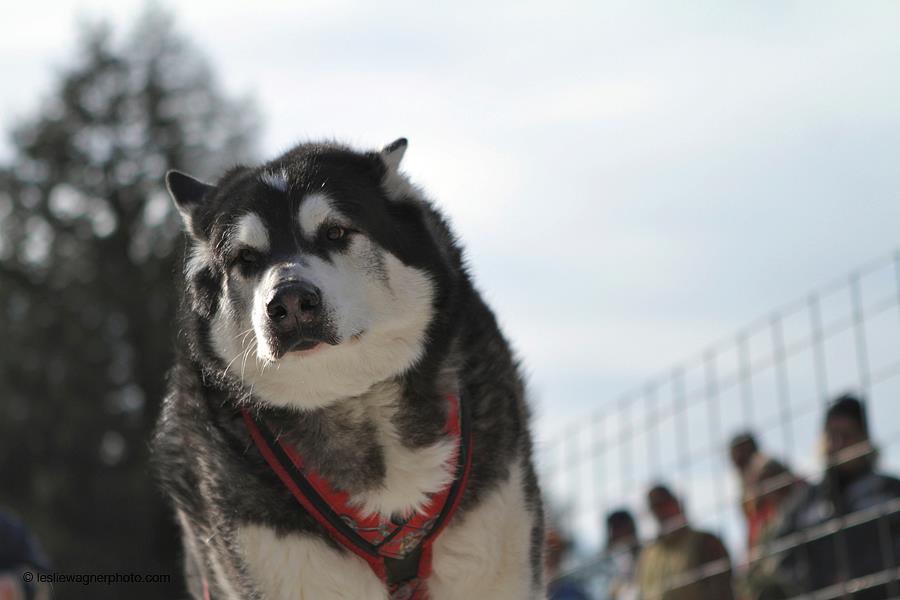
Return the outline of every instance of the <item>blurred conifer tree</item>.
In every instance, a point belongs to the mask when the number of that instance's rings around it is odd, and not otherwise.
[[[55,597],[136,598],[175,597],[181,588],[179,549],[167,509],[148,471],[148,440],[164,392],[165,374],[171,360],[175,323],[176,273],[181,267],[181,230],[163,185],[164,170],[175,167],[209,179],[231,164],[250,158],[257,117],[250,102],[224,97],[205,58],[178,32],[170,15],[152,7],[137,19],[131,32],[120,37],[104,24],[85,27],[73,65],[60,73],[52,93],[32,117],[16,126],[12,132],[13,154],[0,170],[0,502],[20,515],[40,540],[55,569],[62,571],[172,573],[173,585],[94,586],[57,585]]]

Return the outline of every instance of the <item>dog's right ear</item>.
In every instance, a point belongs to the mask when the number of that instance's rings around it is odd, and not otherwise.
[[[199,207],[203,205],[205,199],[215,190],[215,186],[204,183],[186,174],[176,170],[170,170],[166,173],[165,180],[167,189],[173,200],[184,222],[186,228],[194,237],[202,239],[206,237],[202,229],[195,222],[195,216]]]
[[[408,142],[406,138],[401,137],[382,148],[379,154],[389,175],[397,172],[399,166],[408,146]]]

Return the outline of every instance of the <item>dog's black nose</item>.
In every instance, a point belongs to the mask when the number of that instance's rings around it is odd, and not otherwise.
[[[296,321],[305,322],[311,321],[318,311],[321,301],[320,290],[315,286],[305,281],[291,281],[280,285],[276,287],[266,307],[269,318],[281,329],[293,329],[296,325]]]

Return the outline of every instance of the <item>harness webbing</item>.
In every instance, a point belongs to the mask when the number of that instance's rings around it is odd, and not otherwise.
[[[448,413],[445,431],[457,440],[457,449],[451,458],[449,469],[455,476],[444,488],[430,496],[427,505],[421,510],[403,518],[386,518],[376,514],[366,515],[350,503],[349,493],[334,488],[317,472],[308,466],[294,447],[275,436],[265,422],[254,418],[248,409],[242,409],[244,422],[257,448],[270,467],[302,506],[328,533],[332,539],[364,560],[387,588],[392,600],[427,600],[426,581],[432,571],[432,545],[453,516],[466,485],[471,463],[471,437],[467,409],[456,395],[449,395],[448,399]]]

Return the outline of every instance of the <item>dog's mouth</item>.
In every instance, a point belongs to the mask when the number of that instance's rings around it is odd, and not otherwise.
[[[288,352],[303,352],[312,350],[324,343],[320,340],[312,339],[300,339],[293,344],[288,350]]]
[[[325,349],[329,346],[337,346],[346,343],[355,343],[364,335],[365,331],[360,331],[348,337],[345,342],[332,338],[319,338],[301,337],[291,343],[283,354],[293,354],[301,356],[307,356],[321,351]]]
[[[336,345],[336,341],[328,339],[305,337],[301,337],[285,345],[285,349],[281,352],[279,358],[289,354],[295,356],[308,356],[319,352],[323,350],[328,346]]]

